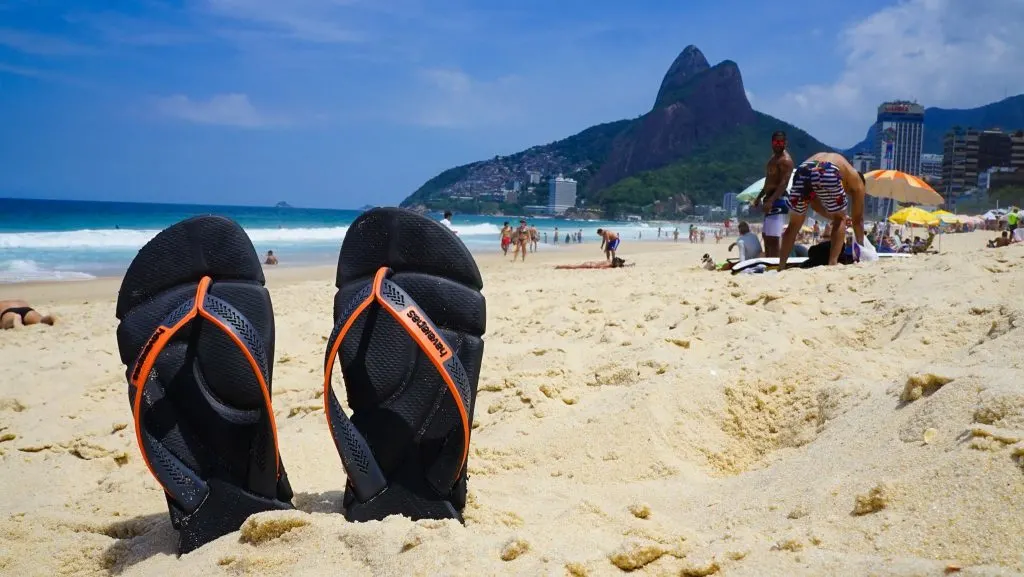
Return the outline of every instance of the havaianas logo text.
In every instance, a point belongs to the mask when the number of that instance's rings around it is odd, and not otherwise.
[[[131,379],[133,383],[137,381],[144,364],[154,346],[159,339],[168,329],[160,325],[144,346],[135,365]]]
[[[426,320],[414,309],[409,309],[405,315],[417,326],[437,352],[440,360],[445,360],[450,354],[445,344],[441,339],[434,331]]]

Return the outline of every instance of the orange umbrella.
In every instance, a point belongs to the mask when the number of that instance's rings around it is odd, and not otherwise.
[[[900,202],[934,206],[943,205],[944,199],[933,188],[921,179],[912,175],[896,170],[876,170],[864,174],[867,187],[867,194],[880,198],[890,198]]]

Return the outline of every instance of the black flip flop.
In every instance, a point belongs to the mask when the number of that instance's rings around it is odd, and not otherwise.
[[[237,223],[217,216],[201,216],[182,221],[160,232],[140,250],[124,276],[117,300],[117,339],[122,362],[127,366],[129,393],[137,439],[145,463],[164,490],[173,527],[179,531],[179,553],[186,553],[238,528],[253,513],[291,508],[292,493],[280,456],[271,398],[274,340],[273,310],[259,258],[249,238]]]
[[[475,400],[483,352],[486,312],[479,269],[465,245],[445,225],[405,209],[380,208],[363,213],[350,226],[340,252],[336,285],[334,329],[328,343],[325,360],[324,399],[329,426],[348,478],[344,497],[345,517],[351,521],[378,520],[395,513],[414,519],[462,518],[467,488],[467,461]],[[330,382],[336,357],[340,362],[352,419],[343,412]]]

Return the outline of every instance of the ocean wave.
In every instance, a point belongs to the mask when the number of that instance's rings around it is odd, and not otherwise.
[[[160,231],[153,229],[84,229],[69,231],[0,233],[0,249],[51,249],[68,248],[139,249]],[[310,243],[334,241],[341,242],[348,230],[347,226],[331,227],[265,228],[245,229],[254,244],[265,245],[275,243]],[[455,230],[462,236],[474,236],[497,235],[501,228],[489,223],[454,225]]]
[[[46,269],[33,260],[20,260],[0,261],[0,283],[43,281],[56,281],[87,280],[97,278],[94,276],[83,272],[62,270]]]

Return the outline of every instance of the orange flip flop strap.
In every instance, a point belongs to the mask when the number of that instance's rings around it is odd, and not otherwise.
[[[264,345],[258,333],[245,317],[228,303],[208,292],[212,279],[204,276],[198,284],[195,295],[170,313],[156,329],[141,351],[134,365],[129,381],[133,396],[133,415],[137,439],[145,464],[167,493],[178,500],[190,512],[200,505],[208,492],[205,483],[142,427],[142,403],[145,387],[151,378],[155,362],[166,346],[180,330],[197,318],[210,322],[233,341],[246,358],[260,385],[269,421],[274,452],[276,475],[280,477],[280,457],[274,413],[272,407],[270,389],[267,382],[268,366]]]
[[[470,434],[469,412],[472,400],[468,376],[455,352],[438,329],[407,293],[387,278],[391,271],[388,267],[382,267],[377,272],[372,283],[365,288],[353,298],[349,307],[341,316],[330,339],[325,360],[324,395],[329,424],[344,462],[347,442],[344,437],[340,438],[331,417],[332,412],[342,426],[351,427],[351,432],[365,447],[365,441],[339,407],[333,412],[331,404],[338,404],[331,385],[333,366],[340,350],[341,344],[357,318],[370,306],[375,303],[390,314],[406,331],[435,367],[455,402],[463,429],[463,439],[460,463],[449,483],[453,483],[459,477],[468,457]],[[372,467],[377,466],[371,455]]]

